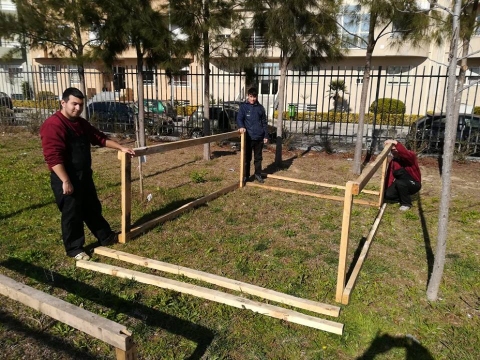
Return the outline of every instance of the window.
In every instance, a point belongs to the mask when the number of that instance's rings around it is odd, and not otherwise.
[[[468,69],[466,73],[467,78],[466,81],[469,85],[479,84],[480,86],[479,80],[480,82],[480,67],[472,67]]]
[[[100,45],[99,35],[99,31],[93,27],[92,27],[88,33],[89,39],[91,45],[96,46]]]
[[[40,73],[40,79],[41,83],[56,83],[57,81],[57,70],[55,65],[44,65],[46,66],[41,66],[39,67]]]
[[[144,68],[143,72],[142,70],[143,76],[143,84],[145,85],[149,85],[154,83],[154,70],[153,70],[150,68]]]
[[[249,47],[255,49],[265,48],[266,47],[266,43],[264,37],[260,34],[258,30],[254,30],[252,35],[250,37],[249,43]]]
[[[370,15],[365,13],[361,13],[361,6],[357,5],[350,5],[348,6],[344,6],[342,12],[339,14],[338,19],[340,26],[339,32],[341,36],[343,46],[346,48],[357,48],[366,49],[366,43],[368,36]]]
[[[23,68],[20,66],[9,66],[8,69],[9,78],[12,79],[23,79]]]
[[[395,84],[404,85],[408,85],[409,83],[409,75],[410,67],[408,66],[389,66],[387,70],[388,77],[387,82],[387,83],[392,85]]]
[[[363,84],[364,71],[364,67],[358,67],[357,70],[356,84]]]
[[[279,65],[275,63],[264,63],[257,67],[257,71],[259,84],[258,88],[260,94],[276,94],[278,91],[278,83]]]
[[[80,77],[79,75],[78,68],[74,67],[69,67],[68,72],[69,70],[70,83],[75,84],[79,84],[80,82]]]
[[[177,86],[181,86],[185,87],[189,86],[189,69],[190,68],[186,67],[174,74],[173,75],[173,85]]]
[[[8,39],[10,40],[8,40],[4,38],[0,38],[0,45],[1,47],[12,48],[19,47],[21,46],[19,42],[14,40]]]
[[[474,32],[474,36],[480,36],[480,16],[477,16],[476,18],[476,22],[475,27],[476,25]]]

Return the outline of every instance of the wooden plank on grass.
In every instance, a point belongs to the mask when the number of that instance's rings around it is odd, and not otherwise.
[[[218,197],[234,190],[239,187],[239,183],[237,182],[222,189],[203,197],[190,202],[166,214],[156,218],[150,220],[139,226],[135,227],[131,229],[129,237],[134,237],[151,228],[155,226],[160,223],[170,220],[191,209],[199,206]]]
[[[139,256],[116,250],[105,247],[98,247],[93,250],[97,254],[127,262],[133,264],[174,274],[179,275],[213,284],[219,286],[244,293],[257,296],[266,299],[326,315],[338,317],[340,312],[340,307],[296,297],[257,286],[189,268]]]
[[[284,188],[276,187],[249,182],[245,185],[252,187],[264,188],[265,189],[283,192],[289,193],[309,196],[337,201],[344,201],[344,197],[331,195],[320,194],[302,191]],[[355,199],[352,201],[356,204],[366,205],[373,206],[378,206],[377,202],[375,202],[359,199]]]
[[[10,298],[32,308],[57,320],[105,342],[123,351],[127,351],[131,349],[133,345],[133,341],[127,329],[122,325],[102,317],[45,293],[15,281],[12,279],[0,274],[0,293],[5,296]]]
[[[375,235],[384,212],[386,205],[385,202],[380,209],[378,214],[363,246],[360,256],[356,262],[353,270],[343,292],[342,301],[343,304],[348,304],[351,293],[354,288],[359,274],[368,253],[372,240]]]
[[[83,268],[123,278],[130,279],[143,283],[180,292],[224,304],[243,309],[248,309],[257,313],[291,322],[341,335],[343,332],[343,324],[307,315],[294,311],[275,306],[254,301],[237,296],[210,289],[169,279],[119,267],[104,264],[85,261],[77,261],[77,267]]]
[[[125,153],[118,151],[118,157],[121,161],[121,207],[122,211],[121,218],[121,231],[119,235],[119,243],[125,243],[129,240],[131,223],[131,154]]]

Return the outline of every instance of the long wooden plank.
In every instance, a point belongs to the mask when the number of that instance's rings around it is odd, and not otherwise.
[[[127,351],[133,347],[133,341],[130,333],[124,326],[83,309],[50,295],[15,281],[3,275],[0,275],[0,293],[5,296],[17,301],[70,326],[84,332],[113,346],[123,351]]]
[[[388,156],[392,145],[390,144],[386,146],[375,160],[375,161],[365,168],[360,176],[354,181],[355,185],[353,189],[352,195],[358,195],[363,189],[368,182],[382,164],[384,159]]]
[[[243,180],[245,176],[245,155],[246,141],[246,137],[245,133],[242,133],[241,136],[241,148],[240,167],[240,180],[239,178],[240,184],[240,188],[243,188],[245,185]]]
[[[245,185],[252,187],[257,187],[277,191],[289,193],[309,196],[337,201],[344,201],[344,197],[331,195],[320,194],[302,191],[284,188],[270,186],[251,182],[249,182]],[[373,206],[378,206],[377,202],[375,202],[359,199],[355,199],[352,201],[356,204],[366,205]]]
[[[131,155],[123,152],[119,152],[118,157],[121,161],[121,207],[122,211],[121,216],[121,231],[119,235],[119,243],[126,243],[129,239],[129,235],[131,224]]]
[[[378,214],[364,244],[360,255],[356,263],[349,279],[345,288],[343,292],[342,300],[342,304],[348,304],[350,295],[354,288],[359,274],[368,253],[370,246],[375,235],[383,215],[386,206],[385,202],[380,209]]]
[[[339,257],[337,277],[336,298],[336,302],[341,302],[345,284],[346,272],[346,264],[348,253],[348,248],[350,229],[351,216],[352,204],[352,190],[354,183],[349,181],[346,186],[342,224],[341,237],[340,247],[339,252]]]
[[[343,324],[307,315],[294,311],[275,306],[254,301],[237,296],[232,295],[194,285],[181,282],[115,266],[104,264],[85,261],[77,261],[77,267],[83,268],[123,278],[131,279],[139,282],[180,292],[224,304],[243,309],[248,309],[260,314],[314,328],[330,332],[341,335],[343,332]]]
[[[385,158],[383,161],[382,170],[382,174],[380,182],[379,202],[378,204],[379,208],[383,203],[384,199],[385,188],[386,182],[386,174],[388,163],[388,158]]]
[[[340,307],[309,300],[296,297],[243,282],[180,266],[119,251],[105,247],[98,247],[93,250],[97,254],[153,269],[184,276],[190,278],[203,281],[233,290],[292,306],[326,315],[338,317],[340,312]]]
[[[238,130],[230,132],[208,136],[192,139],[183,140],[167,143],[155,145],[148,147],[135,148],[135,156],[139,156],[150,155],[157,153],[170,151],[203,144],[219,141],[239,136]]]
[[[136,236],[160,223],[170,220],[191,209],[214,199],[218,197],[234,190],[240,186],[237,182],[226,187],[201,198],[197,199],[186,204],[166,214],[156,218],[148,221],[141,225],[131,229],[129,236],[131,238]]]

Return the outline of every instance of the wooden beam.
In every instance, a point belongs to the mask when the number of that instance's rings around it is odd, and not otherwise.
[[[133,264],[191,278],[226,288],[277,302],[311,311],[326,315],[338,317],[340,312],[340,307],[300,298],[242,282],[219,276],[177,265],[167,263],[119,251],[105,247],[98,247],[93,250],[97,254],[127,262]]]
[[[208,136],[192,139],[183,140],[167,143],[155,145],[148,147],[135,148],[135,156],[151,155],[157,153],[170,151],[203,144],[219,141],[239,136],[238,130],[230,132]]]
[[[360,255],[356,263],[346,286],[343,292],[342,299],[342,304],[348,304],[351,293],[355,286],[357,278],[365,260],[369,250],[372,240],[375,235],[387,204],[383,204],[379,211],[379,212],[369,233]]]
[[[384,199],[385,188],[386,182],[386,174],[388,163],[388,159],[387,157],[383,160],[382,173],[382,174],[380,182],[379,203],[378,204],[379,208],[383,203]]]
[[[352,190],[354,183],[350,181],[346,185],[346,189],[345,193],[344,202],[343,218],[342,222],[341,239],[339,253],[338,271],[337,276],[336,299],[337,302],[341,302],[345,284],[346,270],[346,264],[348,253],[348,245],[349,239],[350,227],[352,204]]]
[[[313,185],[324,187],[341,189],[344,190],[345,186],[326,183],[312,181],[293,178],[287,177],[271,174],[263,173],[262,175],[269,178],[287,181],[298,183]]]
[[[243,188],[245,185],[243,180],[245,176],[245,157],[246,137],[245,133],[242,133],[241,136],[241,148],[240,167],[240,180],[239,178],[240,184],[240,188]]]
[[[19,302],[72,327],[92,336],[124,352],[132,350],[133,344],[133,340],[130,333],[124,326],[69,303],[50,295],[15,281],[3,275],[0,275],[0,294]]]
[[[337,201],[344,201],[344,197],[331,195],[320,194],[302,191],[284,188],[276,187],[250,182],[246,184],[248,186],[269,189],[267,190],[271,190],[289,193],[309,196],[326,199]],[[356,204],[366,205],[373,206],[378,206],[377,202],[375,202],[359,199],[355,199],[352,201]]]
[[[156,218],[148,221],[141,225],[131,229],[129,237],[132,238],[153,227],[160,223],[170,220],[191,209],[199,206],[218,197],[234,190],[238,188],[239,185],[236,181],[235,183],[201,198],[197,199],[186,204],[166,214]]]
[[[121,207],[122,211],[121,216],[121,228],[119,236],[119,243],[126,243],[129,239],[129,235],[131,224],[131,156],[132,155],[118,151],[118,157],[121,161]]]
[[[390,151],[392,144],[387,145],[389,146],[385,146],[381,153],[377,157],[374,162],[365,168],[362,173],[354,182],[356,184],[353,188],[352,195],[358,195],[362,190],[383,162],[383,161],[388,155]]]
[[[340,335],[343,333],[343,324],[307,315],[294,311],[271,305],[253,301],[245,298],[198,286],[140,272],[104,264],[85,261],[77,261],[77,267],[91,270],[123,278],[130,279],[143,283],[199,297],[205,299],[243,309],[247,309],[268,316],[310,327],[334,333]]]

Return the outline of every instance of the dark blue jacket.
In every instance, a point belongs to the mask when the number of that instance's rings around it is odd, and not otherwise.
[[[266,113],[264,107],[257,101],[253,104],[251,104],[247,101],[240,105],[238,114],[236,119],[238,128],[245,128],[248,136],[253,140],[257,140],[268,139],[268,126],[267,122]]]

